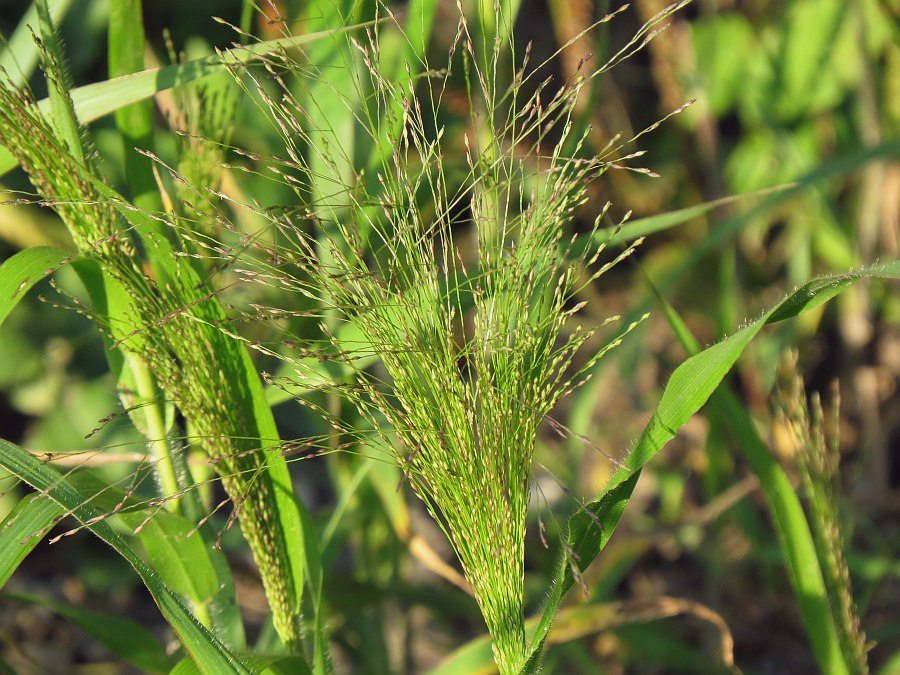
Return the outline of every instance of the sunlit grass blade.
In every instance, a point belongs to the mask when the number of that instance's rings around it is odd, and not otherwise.
[[[673,289],[693,272],[701,262],[725,242],[734,237],[756,219],[768,213],[787,200],[830,180],[847,175],[875,162],[887,161],[900,155],[900,141],[889,140],[875,147],[858,149],[825,162],[802,176],[788,186],[763,197],[759,202],[747,210],[729,217],[718,224],[662,277],[657,281],[660,288]],[[594,407],[603,378],[595,377],[582,390],[574,395],[569,423],[574,432],[584,435],[589,433]],[[626,320],[642,315],[653,303],[652,298],[646,297],[636,303],[626,316]],[[655,216],[650,219],[651,225],[657,222]],[[666,214],[658,217],[666,220]],[[634,223],[647,222],[643,219]]]
[[[782,189],[776,189],[753,207],[722,222],[696,245],[692,247],[690,253],[680,265],[660,283],[660,287],[669,288],[688,275],[704,257],[733,236],[756,218],[772,209],[777,205],[825,181],[846,175],[872,163],[887,161],[900,156],[900,141],[889,140],[873,147],[863,148],[825,162]]]
[[[537,658],[552,623],[552,618],[563,595],[580,577],[581,572],[596,558],[617,525],[639,475],[640,470],[706,402],[753,338],[765,325],[790,318],[821,305],[857,281],[870,277],[900,279],[900,262],[896,261],[842,274],[817,278],[800,287],[757,319],[732,335],[687,360],[675,370],[666,387],[654,414],[624,464],[611,478],[602,496],[579,509],[569,520],[566,546],[552,581],[548,600],[537,632],[531,643],[529,669],[540,667]],[[759,465],[755,470],[762,475],[772,474],[772,465]]]
[[[219,327],[227,320],[224,310],[187,258],[176,256],[172,242],[158,233],[161,222],[138,212],[94,173],[93,161],[87,165],[74,154],[31,103],[28,94],[13,90],[7,83],[0,87],[3,142],[12,147],[39,191],[52,200],[81,250],[102,265],[103,276],[115,281],[129,299],[124,325],[139,326],[110,345],[126,352],[137,347],[135,354],[152,366],[152,374],[197,429],[207,452],[221,462],[216,467],[229,494],[240,506],[241,527],[259,564],[281,638],[294,651],[302,644],[301,605],[306,553],[292,543],[303,539],[300,509],[283,456],[264,449],[278,444],[278,434],[258,376],[244,347],[227,336]],[[152,253],[153,277],[147,277],[131,241],[121,231],[128,222]],[[57,75],[62,123],[78,127],[66,102],[62,75]],[[107,297],[99,292],[92,297],[96,305],[106,307]],[[108,329],[111,317],[97,311],[98,318]],[[61,66],[48,56],[48,68],[59,71]]]
[[[65,511],[57,504],[49,500],[39,498],[35,495],[29,495],[22,499],[0,524],[0,588],[2,588],[21,563],[53,526]]]
[[[58,472],[15,445],[0,438],[0,466],[51,499],[108,544],[132,566],[144,582],[166,619],[178,635],[183,645],[204,672],[213,674],[244,673],[249,675],[250,671],[231,652],[197,621],[172,591],[160,581],[156,572],[146,565],[123,537],[114,531],[110,524],[103,520],[103,513],[86,502],[85,497]]]
[[[708,406],[710,414],[734,441],[757,476],[769,506],[778,538],[788,563],[787,569],[817,661],[824,672],[850,673],[854,670],[842,655],[823,573],[816,551],[814,539],[799,498],[789,478],[757,431],[751,418],[727,387],[721,386],[712,395]],[[689,354],[694,355],[700,351],[700,346],[677,312],[652,288],[662,305],[666,317],[681,345]]]
[[[162,203],[153,173],[151,160],[146,155],[138,153],[136,149],[154,151],[154,107],[152,101],[144,99],[115,110],[116,125],[121,135],[124,153],[125,174],[133,202],[137,207],[154,212],[162,210]],[[113,0],[111,4],[108,37],[108,70],[110,79],[143,71],[145,43],[141,0]]]
[[[724,197],[681,209],[667,212],[659,215],[630,220],[620,227],[614,228],[604,228],[597,231],[594,236],[598,242],[606,242],[610,245],[623,244],[634,240],[640,237],[658,233],[685,223],[708,213],[719,207],[737,203],[751,198],[760,197],[796,187],[793,183],[754,192]]]
[[[244,661],[254,674],[261,675],[313,675],[305,661],[297,657],[281,656],[272,656],[256,654],[244,656]],[[170,671],[168,675],[202,675],[202,672],[191,659],[187,658],[182,660]]]
[[[85,144],[86,140],[83,136],[70,94],[72,84],[65,56],[47,5],[47,0],[35,0],[41,43],[40,55],[49,90],[49,120],[58,138],[62,140],[70,153],[78,162],[83,164],[85,159]]]
[[[854,670],[842,654],[823,576],[809,524],[794,486],[767,445],[760,437],[746,411],[729,390],[722,388],[713,395],[709,406],[710,412],[733,439],[753,472],[758,476],[770,510],[773,524],[786,559],[789,578],[797,599],[814,654],[822,672],[851,674]]]
[[[245,639],[235,596],[234,584],[230,574],[224,577],[219,574],[215,558],[222,558],[221,565],[226,565],[222,552],[216,549],[214,537],[203,537],[194,523],[179,515],[156,508],[128,511],[120,514],[126,525],[134,530],[155,570],[165,584],[188,601],[193,614],[206,626],[210,628],[233,649],[238,650],[245,648]]]
[[[31,287],[71,260],[71,254],[65,251],[50,247],[32,247],[19,252],[9,258],[0,265],[0,325],[26,294]]]

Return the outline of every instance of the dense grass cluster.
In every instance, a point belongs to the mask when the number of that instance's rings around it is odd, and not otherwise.
[[[379,124],[366,128],[381,153],[375,178],[353,185],[342,208],[313,203],[308,212],[270,218],[289,248],[279,251],[280,268],[298,266],[305,276],[280,278],[278,268],[251,274],[318,300],[326,314],[343,317],[364,344],[344,344],[331,332],[332,349],[351,369],[360,388],[344,390],[393,451],[400,468],[452,542],[493,637],[498,663],[504,672],[519,672],[525,660],[524,548],[534,448],[541,422],[615,341],[574,365],[574,358],[596,331],[569,325],[582,306],[576,299],[578,292],[632,252],[632,246],[599,265],[604,247],[596,236],[606,210],[577,241],[566,231],[589,186],[607,167],[599,158],[582,158],[582,143],[570,137],[572,111],[584,79],[555,93],[546,104],[540,89],[522,102],[523,69],[505,97],[496,90],[504,49],[498,40],[486,60],[480,58],[464,19],[450,51],[459,58],[423,88],[430,92],[422,102],[411,80],[399,84],[381,77],[376,64],[380,50],[376,32],[370,32],[368,43],[355,42],[368,76],[357,87],[370,91]],[[462,67],[465,80],[471,83],[472,139],[466,139],[467,172],[460,181],[447,176],[453,163],[438,116],[446,82],[455,75],[453,66]],[[288,143],[294,134],[306,135],[309,122],[287,84],[275,95],[256,82]],[[472,228],[477,245],[473,255],[455,242],[454,232]],[[316,181],[308,162],[290,162],[279,167]],[[377,355],[381,368],[373,370],[354,366],[362,356]],[[298,63],[271,62],[270,71],[302,72]],[[318,375],[304,378],[300,367],[299,387],[315,387]],[[551,135],[556,138],[552,152],[541,158],[540,150]],[[317,226],[311,235],[303,227],[310,217]],[[424,195],[431,207],[426,214],[419,206]],[[476,66],[481,59],[491,65],[485,73]]]
[[[796,289],[738,328],[737,260],[754,263],[752,243],[783,201],[817,179],[816,174],[767,193],[759,207],[730,217],[681,253],[677,242],[658,245],[632,266],[645,236],[738,204],[715,179],[705,204],[632,220],[647,176],[672,192],[672,180],[634,164],[661,118],[698,136],[707,174],[715,174],[716,141],[709,103],[688,111],[687,65],[666,59],[666,27],[678,34],[684,2],[664,6],[642,1],[622,36],[608,27],[632,16],[622,7],[587,19],[565,3],[548,3],[559,48],[518,43],[523,17],[516,2],[410,0],[402,14],[386,2],[312,2],[302,8],[245,2],[238,27],[220,19],[239,44],[224,52],[180,62],[132,76],[146,66],[141,2],[113,0],[108,23],[110,80],[75,90],[56,25],[64,4],[38,0],[33,7],[33,46],[1,54],[0,166],[23,168],[31,187],[18,187],[18,209],[31,202],[54,210],[68,232],[67,248],[28,246],[0,266],[0,321],[43,279],[54,274],[60,301],[95,320],[119,407],[87,435],[88,455],[0,441],[0,463],[15,504],[0,529],[0,582],[5,583],[49,532],[91,530],[126,560],[148,587],[178,643],[169,651],[132,621],[105,627],[77,608],[59,609],[122,658],[145,671],[260,672],[417,671],[413,636],[467,615],[441,606],[473,598],[481,619],[465,621],[489,634],[448,657],[434,672],[476,672],[492,663],[503,673],[592,671],[600,649],[576,638],[687,611],[721,630],[722,654],[698,656],[705,665],[734,669],[728,614],[692,599],[657,598],[632,604],[608,601],[622,570],[639,564],[609,543],[644,469],[707,402],[711,431],[703,441],[699,498],[710,511],[759,487],[809,641],[807,658],[829,674],[867,671],[867,645],[851,590],[848,521],[841,515],[840,450],[827,438],[819,399],[807,403],[799,374],[784,378],[779,411],[765,423],[789,431],[804,499],[792,488],[793,460],[776,460],[752,415],[723,382],[754,339],[768,355],[802,342],[800,335],[763,334],[763,327],[800,315],[821,319],[820,306],[863,278],[896,279],[900,271],[886,243],[884,261],[876,265],[873,242],[849,255],[836,251],[836,232],[803,250],[824,252],[835,273],[815,277],[792,257],[785,264]],[[688,357],[664,376],[661,396],[629,449],[595,452],[593,418],[650,394],[640,370],[654,364],[644,326],[676,338]],[[608,72],[644,52],[668,107],[650,116],[635,113],[624,136],[606,126],[617,100]],[[717,295],[719,332],[703,350],[669,298],[684,271],[695,271],[704,298]],[[694,492],[662,471],[655,484],[668,546],[690,547],[681,501]],[[272,618],[259,634],[236,602],[241,552],[251,553]],[[410,623],[404,649],[395,648],[387,620],[408,597],[427,598],[430,620]],[[409,590],[413,560],[459,586],[451,602]],[[115,426],[127,418],[133,455],[123,473],[101,467],[98,452],[113,454]],[[760,125],[758,105],[723,84],[713,103]],[[39,104],[12,65],[38,56],[49,96]],[[784,66],[783,78],[748,73],[748,89],[787,94],[803,71]],[[715,38],[745,35],[735,20],[695,24],[698,54]],[[717,289],[700,261],[730,233],[744,229],[747,240],[716,257]],[[857,319],[863,298],[887,320],[897,309],[877,284],[873,293],[852,295]],[[891,140],[853,153],[841,166],[866,166],[897,149]],[[616,363],[631,378],[616,397],[601,389],[617,377],[602,365],[623,352]],[[770,527],[734,506],[743,534]],[[783,126],[797,123],[796,103],[772,107]],[[645,282],[662,318],[650,321],[639,291]],[[318,506],[308,484],[321,479],[334,502]],[[832,17],[836,37],[847,31],[827,0],[816,17]],[[759,482],[731,485],[736,460]],[[562,604],[573,584],[589,602],[575,609]],[[604,573],[589,567],[604,548],[610,562]],[[733,62],[706,74],[727,83]],[[737,176],[747,176],[746,155],[735,150]],[[115,128],[87,123],[115,111]],[[831,100],[825,94],[806,103],[819,113]],[[457,561],[441,559],[440,531]],[[161,131],[151,95],[168,117]],[[342,585],[389,598],[379,603]],[[886,44],[874,28],[866,47]],[[802,214],[790,213],[791,227],[804,228]],[[802,25],[803,6],[785,24]],[[785,51],[799,38],[786,27]]]

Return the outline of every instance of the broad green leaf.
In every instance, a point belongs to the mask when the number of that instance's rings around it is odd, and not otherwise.
[[[697,74],[702,79],[703,95],[708,101],[709,109],[717,119],[732,108],[746,83],[748,63],[751,59],[763,57],[753,49],[753,28],[749,20],[738,12],[722,12],[706,17],[702,17],[691,23],[691,34],[697,61]]]
[[[786,120],[794,120],[805,114],[820,112],[837,104],[846,89],[855,85],[858,80],[861,64],[857,31],[853,15],[853,5],[837,0],[798,0],[787,7],[778,25],[781,29],[771,92],[773,108]]]
[[[101,511],[86,503],[84,496],[56,470],[38,460],[25,450],[0,438],[0,466],[48,497],[81,522],[95,534],[111,546],[134,568],[148,588],[167,621],[179,637],[188,652],[204,672],[213,675],[251,672],[246,666],[192,616],[171,589],[161,582],[156,572],[145,564],[124,538],[119,535],[103,520]]]
[[[0,325],[32,286],[59,268],[72,260],[70,254],[62,250],[50,247],[32,247],[19,252],[0,264]]]
[[[852,272],[818,278],[800,287],[757,319],[727,338],[690,358],[675,370],[666,387],[655,412],[622,467],[611,478],[603,495],[581,508],[570,518],[567,536],[568,544],[562,555],[551,585],[545,609],[529,649],[531,656],[527,672],[534,672],[539,665],[540,654],[562,595],[576,582],[576,577],[595,559],[615,529],[636,482],[641,469],[707,401],[753,338],[767,324],[793,317],[828,300],[853,283],[867,277],[900,278],[900,262],[894,261]]]
[[[9,514],[0,526],[0,588],[2,588],[27,555],[43,538],[52,527],[63,512],[62,508],[56,503],[33,494],[23,498]]]
[[[69,620],[126,662],[146,672],[155,673],[166,673],[173,662],[166,654],[164,647],[158,642],[152,633],[139,624],[127,618],[71,605],[47,600],[31,594],[21,593],[4,593],[2,597],[13,600],[45,607]]]
[[[266,54],[303,45],[358,27],[352,26],[268,41],[221,51],[216,55],[177,65],[151,69],[72,89],[70,93],[77,119],[84,125],[125,106],[148,98],[161,91],[214,74],[231,65],[247,63]],[[0,176],[16,167],[16,161],[6,149],[0,148]],[[50,111],[50,100],[44,99],[38,105],[45,114]]]

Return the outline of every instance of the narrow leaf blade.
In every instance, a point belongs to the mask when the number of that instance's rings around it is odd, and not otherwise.
[[[0,326],[30,288],[57,269],[71,260],[69,253],[56,248],[43,246],[29,248],[15,254],[0,265]]]
[[[197,80],[221,71],[224,67],[239,63],[247,63],[260,56],[280,50],[300,46],[359,26],[320,31],[304,35],[277,39],[223,51],[216,56],[199,59],[182,64],[152,69],[72,89],[70,93],[76,115],[81,124],[86,124],[126,106],[145,99],[175,86]],[[0,176],[16,167],[16,161],[5,148],[0,148]],[[50,100],[44,99],[38,104],[43,113],[49,112]]]
[[[3,594],[11,599],[45,607],[69,620],[126,662],[148,673],[163,673],[168,671],[172,664],[164,649],[149,630],[127,618],[71,605],[47,600],[31,594],[19,593]]]
[[[557,608],[563,596],[575,581],[571,565],[583,570],[595,559],[616,527],[624,509],[622,498],[626,500],[636,481],[639,470],[671,440],[682,426],[705,404],[755,335],[767,324],[793,317],[826,301],[851,284],[869,276],[900,280],[900,261],[894,261],[848,273],[818,278],[800,287],[756,320],[734,334],[685,361],[672,375],[654,414],[622,467],[614,474],[602,496],[579,509],[569,521],[568,544],[551,585],[548,599],[539,628],[529,647],[530,658],[527,672],[535,672],[539,664],[539,656]],[[600,529],[600,533],[588,536],[583,532],[586,526]]]
[[[50,500],[38,498],[34,495],[28,495],[17,504],[0,526],[0,588],[2,588],[24,559],[43,538],[63,512],[62,508]]]
[[[166,619],[178,635],[188,652],[204,672],[250,674],[246,666],[196,620],[172,591],[161,581],[155,571],[145,564],[128,543],[101,518],[101,512],[87,503],[83,495],[58,472],[13,443],[0,439],[0,466],[30,485],[57,503],[65,510],[87,526],[91,531],[111,546],[134,568],[150,591]]]

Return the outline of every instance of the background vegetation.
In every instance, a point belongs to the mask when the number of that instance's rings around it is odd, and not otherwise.
[[[128,222],[134,230],[205,258],[150,256],[150,277],[174,293],[141,311],[219,354],[226,369],[197,375],[211,393],[189,405],[192,382],[177,365],[208,360],[206,352],[139,351],[156,383],[136,399],[119,396],[125,371],[110,347],[133,329],[103,320],[87,267],[63,266],[20,299],[0,329],[0,435],[76,480],[103,511],[123,510],[118,495],[100,499],[102,485],[116,485],[156,515],[138,536],[144,515],[110,519],[112,532],[156,562],[180,560],[153,546],[201,546],[205,569],[160,572],[205,625],[236,653],[279,654],[289,625],[272,626],[269,603],[303,585],[306,622],[302,641],[312,667],[333,657],[336,672],[491,672],[484,622],[449,545],[388,454],[354,442],[371,431],[337,388],[303,385],[311,372],[343,385],[351,380],[341,359],[316,359],[334,345],[319,332],[320,321],[337,331],[341,318],[288,294],[290,284],[244,283],[230,258],[248,247],[258,275],[291,257],[283,241],[254,238],[273,204],[329,210],[336,223],[351,208],[344,167],[304,148],[343,147],[342,156],[367,159],[365,137],[341,116],[356,81],[345,74],[346,55],[326,40],[305,46],[299,77],[286,85],[310,116],[297,143],[303,166],[289,166],[283,139],[252,84],[229,90],[230,75],[157,94],[152,114],[132,108],[91,121],[96,173],[143,211],[173,214],[162,234],[154,220]],[[900,242],[900,5],[892,0],[756,2],[695,1],[655,26],[666,30],[585,88],[574,109],[573,126],[586,134],[584,157],[636,136],[692,99],[696,103],[617,152],[618,162],[591,184],[567,231],[585,235],[609,201],[606,229],[631,212],[632,225],[610,243],[610,260],[638,233],[651,235],[631,258],[578,290],[579,323],[592,327],[620,314],[623,327],[651,312],[538,430],[525,552],[525,616],[540,615],[569,515],[601,493],[645,428],[673,372],[693,351],[730,335],[813,277],[896,261]],[[760,331],[708,407],[693,417],[642,473],[616,532],[592,567],[575,573],[548,641],[545,672],[710,672],[736,664],[744,673],[810,672],[837,657],[848,671],[891,672],[900,668],[899,558],[900,306],[895,283],[878,278],[846,288],[833,301]],[[40,537],[11,516],[3,529],[27,559],[4,562],[0,664],[14,672],[168,672],[184,655],[144,585],[125,560],[92,536],[67,517]],[[147,2],[142,14],[147,43],[144,63],[134,62],[134,3],[62,0],[52,4],[75,87],[141,69],[228,48],[240,37],[201,3]],[[531,41],[530,64],[544,64],[522,91],[552,76],[548,91],[600,67],[665,7],[656,0],[639,0],[607,23],[593,24],[619,7],[618,3],[522,0],[512,34],[519,63]],[[229,495],[253,515],[251,491],[229,486],[228,476],[269,476],[276,495],[287,474],[252,455],[259,438],[272,440],[304,505],[292,517],[311,539],[283,563],[296,574],[281,590],[233,525]],[[261,15],[239,2],[217,2],[214,14],[266,40],[364,21],[374,4],[260,2]],[[58,202],[0,206],[0,251],[4,259],[30,247],[82,248]],[[383,72],[401,82],[418,51],[434,69],[445,67],[459,20],[454,2],[408,3],[436,12],[428,30],[404,43],[386,29]],[[439,110],[448,149],[447,181],[463,180],[471,91],[457,68]],[[28,62],[30,35],[15,32],[29,3],[0,4],[0,32],[13,40],[0,56],[11,79],[22,68],[38,100],[54,90]],[[191,274],[215,280],[224,314],[241,317],[227,341],[214,311],[201,328],[162,319],[199,299]],[[264,393],[274,416],[202,418],[219,401],[259,404],[236,346],[252,345],[253,371],[269,373]],[[0,516],[14,515],[31,490],[10,474],[0,484]],[[2,176],[5,199],[35,201],[27,174],[17,169]],[[824,615],[803,593],[809,570],[812,564],[830,594]],[[149,470],[148,452],[158,467],[160,440],[178,450],[170,482]],[[502,28],[483,21],[471,23],[474,41],[485,43]],[[273,154],[286,162],[278,181],[260,167]],[[289,177],[311,178],[307,205]],[[60,260],[35,262],[28,286]],[[292,344],[305,344],[306,361],[285,361]],[[840,382],[840,412],[828,413],[835,380]],[[806,510],[798,515],[783,495],[797,491]],[[96,259],[114,269],[117,252],[101,250]],[[179,460],[192,467],[195,484],[185,486]],[[184,535],[201,521],[205,545]],[[199,447],[216,433],[229,440],[222,447]],[[804,526],[817,554],[803,557]],[[204,185],[225,197],[210,207]],[[153,151],[156,163],[133,152],[134,145]],[[113,279],[142,279],[126,266]],[[826,410],[821,413],[811,392],[822,392]],[[284,311],[262,322],[264,306]],[[829,611],[837,626],[815,626]],[[231,232],[209,216],[225,213]],[[99,204],[108,195],[88,180]],[[474,244],[461,227],[456,241]],[[60,173],[81,175],[63,162]]]

